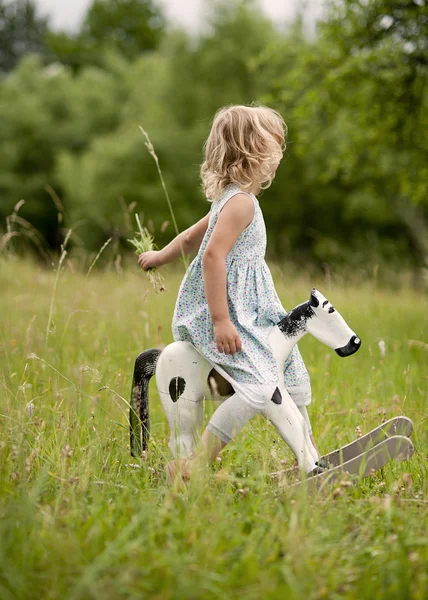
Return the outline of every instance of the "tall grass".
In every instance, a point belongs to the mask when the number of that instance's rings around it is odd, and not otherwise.
[[[328,281],[289,276],[288,270],[274,269],[278,292],[287,309],[306,299],[313,284],[327,295],[364,341],[359,353],[345,360],[307,335],[299,346],[311,375],[314,401],[309,409],[317,442],[323,452],[355,439],[357,427],[364,433],[393,415],[405,414],[415,421],[415,454],[408,463],[391,463],[375,476],[350,489],[344,485],[318,496],[295,495],[268,475],[289,465],[293,458],[272,427],[261,418],[254,419],[224,451],[221,460],[181,490],[166,485],[168,431],[153,382],[150,401],[152,430],[150,451],[146,461],[132,460],[129,453],[128,404],[134,361],[140,350],[172,342],[170,323],[181,274],[167,269],[168,293],[158,296],[138,269],[120,272],[93,270],[88,278],[65,267],[57,282],[52,310],[51,301],[57,273],[50,273],[30,263],[1,261],[0,334],[0,427],[0,599],[31,598],[117,599],[124,598],[375,598],[380,599],[425,598],[428,583],[427,484],[428,424],[426,363],[427,355],[426,298],[406,288],[391,293],[372,283],[337,282],[333,273]],[[47,322],[55,322],[46,345]],[[215,407],[206,403],[205,422]]]

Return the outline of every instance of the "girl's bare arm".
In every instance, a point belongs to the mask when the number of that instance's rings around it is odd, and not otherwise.
[[[252,221],[254,214],[254,204],[252,198],[246,194],[238,194],[230,199],[220,213],[216,225],[205,250],[203,260],[203,266],[205,293],[214,327],[218,350],[227,354],[233,354],[241,349],[241,341],[235,327],[230,319],[228,310],[226,286],[226,258],[241,233]]]
[[[138,260],[139,266],[145,270],[154,267],[158,267],[171,262],[175,259],[192,253],[198,250],[208,226],[209,214],[195,224],[175,237],[166,247],[159,251],[150,251],[140,254]]]

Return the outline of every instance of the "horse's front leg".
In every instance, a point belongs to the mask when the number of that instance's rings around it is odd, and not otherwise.
[[[199,431],[203,421],[204,382],[211,367],[195,349],[187,342],[175,342],[164,349],[159,359],[156,370],[156,382],[160,398],[168,423],[170,430],[169,448],[175,458],[187,458],[195,447],[199,437]]]
[[[316,467],[315,463],[319,457],[317,451],[313,445],[309,435],[307,423],[289,394],[283,386],[279,388],[281,396],[281,403],[277,404],[270,401],[262,412],[273,424],[282,438],[292,450],[296,457],[300,468],[307,473],[311,473]]]

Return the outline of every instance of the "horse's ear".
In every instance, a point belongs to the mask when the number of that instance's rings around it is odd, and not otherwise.
[[[316,288],[314,288],[311,290],[311,294],[309,300],[309,305],[315,308],[319,306],[319,301],[315,294],[317,292]]]

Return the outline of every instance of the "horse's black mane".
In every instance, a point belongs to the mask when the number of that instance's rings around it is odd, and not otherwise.
[[[314,312],[308,301],[297,306],[293,309],[278,323],[278,327],[282,333],[288,337],[293,337],[300,332],[304,330],[307,319],[313,317]]]

